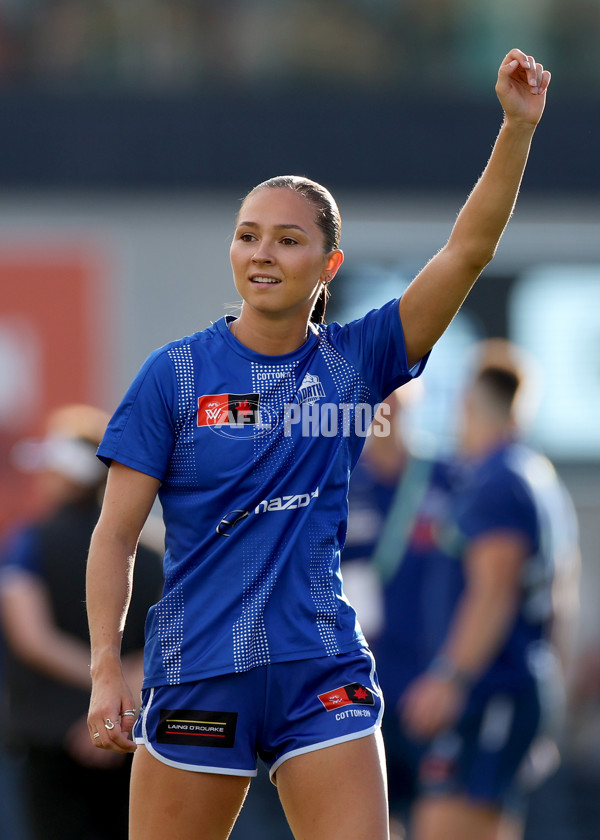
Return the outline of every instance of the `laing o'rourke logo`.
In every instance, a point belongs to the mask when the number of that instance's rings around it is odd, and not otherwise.
[[[351,683],[319,695],[317,696],[327,711],[336,710],[344,706],[354,704],[374,706],[374,699],[372,691],[368,688],[358,683]]]
[[[175,710],[161,709],[159,722],[157,726],[156,735],[158,743],[166,744],[194,746],[205,746],[229,748],[234,746],[237,721],[237,713],[233,712],[181,709]]]

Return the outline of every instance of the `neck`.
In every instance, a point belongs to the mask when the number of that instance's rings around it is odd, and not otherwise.
[[[510,442],[513,438],[513,430],[505,427],[501,427],[491,428],[486,426],[481,428],[478,433],[475,429],[463,443],[462,450],[469,456],[478,459],[483,459],[500,447]]]
[[[235,321],[231,322],[230,328],[233,335],[242,344],[255,352],[265,355],[282,355],[293,352],[302,346],[306,341],[311,329],[307,319],[300,320],[296,318],[270,318],[258,315],[244,306],[240,315]]]

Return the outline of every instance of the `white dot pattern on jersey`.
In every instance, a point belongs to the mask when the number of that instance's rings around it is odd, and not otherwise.
[[[182,583],[178,582],[167,595],[158,602],[156,610],[158,625],[158,633],[161,644],[163,666],[168,684],[176,684],[180,682],[181,671],[183,635],[184,601]]]
[[[332,585],[331,548],[322,541],[328,534],[323,527],[322,532],[313,520],[309,529],[310,573],[310,590],[316,610],[316,626],[327,653],[331,655],[339,652],[335,634],[337,611],[337,602]],[[354,426],[355,414],[355,405],[362,402],[369,403],[371,399],[370,391],[356,370],[328,341],[325,333],[322,329],[319,349],[331,375],[338,394],[338,402],[351,405],[349,421],[351,430]],[[347,445],[347,439],[343,439],[344,429],[341,415],[338,426],[337,443],[343,446]]]
[[[333,380],[338,393],[339,402],[352,405],[350,420],[354,425],[355,407],[356,403],[370,403],[372,398],[370,390],[357,371],[328,341],[326,334],[322,331],[319,346],[319,351],[322,355]]]
[[[189,344],[169,349],[168,354],[175,369],[177,388],[177,398],[176,415],[174,419],[175,445],[167,476],[170,483],[176,485],[183,486],[195,483],[196,475],[196,465],[194,445],[194,436],[196,420],[196,407],[194,368],[192,353]]]
[[[277,566],[282,547],[271,546],[263,533],[260,538],[244,544],[242,559],[243,588],[242,597],[242,612],[233,628],[234,667],[237,672],[269,663],[270,659],[269,645],[264,618],[264,610],[277,579]],[[295,383],[294,372],[297,362],[275,365],[256,363],[251,364],[252,378],[252,391],[259,394],[259,412],[264,412],[266,420],[279,420],[272,432],[256,435],[253,442],[254,467],[253,471],[258,487],[263,487],[275,473],[286,469],[293,461],[294,452],[291,437],[284,436],[283,416],[285,407],[293,398]]]
[[[193,484],[196,478],[196,466],[194,449],[195,407],[194,366],[190,345],[184,345],[169,349],[168,354],[175,371],[177,387],[177,401],[174,428],[176,441],[167,476],[172,484],[182,486]],[[181,669],[185,604],[181,579],[175,579],[168,594],[159,601],[156,608],[158,631],[161,646],[163,666],[169,684],[176,684],[180,681]]]
[[[339,652],[335,631],[337,612],[337,604],[331,583],[331,548],[329,542],[324,542],[323,537],[327,537],[328,533],[326,528],[317,526],[314,520],[310,523],[308,531],[310,559],[310,592],[316,608],[316,617],[315,622],[327,655],[333,655]]]

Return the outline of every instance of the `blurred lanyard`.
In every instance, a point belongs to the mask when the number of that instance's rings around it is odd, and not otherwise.
[[[371,561],[383,585],[388,584],[400,567],[418,515],[428,487],[434,464],[433,460],[416,457],[411,455],[399,481],[379,539]]]

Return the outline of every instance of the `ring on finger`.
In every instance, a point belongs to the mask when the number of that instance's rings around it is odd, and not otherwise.
[[[122,717],[127,716],[134,716],[135,718],[136,711],[135,707],[134,709],[129,709],[122,712]]]
[[[104,725],[106,729],[110,730],[114,729],[115,725],[116,724],[110,720],[112,719],[108,718],[107,718]]]
[[[99,732],[95,732],[92,737],[95,739],[98,739],[100,737],[100,733]]]

